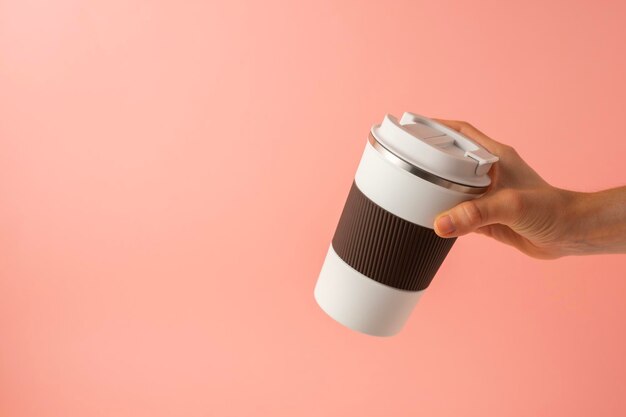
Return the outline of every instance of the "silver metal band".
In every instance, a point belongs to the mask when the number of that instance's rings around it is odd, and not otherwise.
[[[486,191],[488,187],[478,187],[470,186],[453,182],[435,175],[420,168],[410,163],[399,157],[389,150],[376,139],[371,132],[368,138],[370,144],[386,159],[393,164],[406,171],[420,178],[439,186],[449,189],[470,194],[482,194]]]

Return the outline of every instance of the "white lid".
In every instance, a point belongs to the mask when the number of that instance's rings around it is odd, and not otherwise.
[[[371,132],[375,139],[382,145],[397,156],[412,165],[446,180],[465,185],[477,187],[484,187],[490,185],[490,179],[487,174],[492,164],[498,161],[498,157],[490,153],[484,148],[460,133],[431,119],[416,114],[405,112],[400,121],[391,115],[386,115],[382,123],[372,127]]]

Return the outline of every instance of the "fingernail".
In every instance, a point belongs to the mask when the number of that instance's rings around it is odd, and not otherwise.
[[[456,228],[450,216],[446,215],[441,217],[436,221],[436,228],[439,233],[443,235],[447,235],[453,233],[456,229]]]

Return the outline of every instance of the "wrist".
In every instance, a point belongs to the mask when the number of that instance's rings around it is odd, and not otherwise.
[[[591,193],[562,190],[561,191],[566,203],[563,213],[564,227],[567,231],[567,238],[568,248],[571,255],[581,255],[589,253],[593,246],[591,243],[594,239],[593,233],[594,229],[592,212],[595,204],[595,200]]]
[[[591,228],[587,220],[588,213],[590,210],[590,202],[588,193],[578,192],[553,187],[556,204],[552,209],[555,217],[554,220],[556,228],[559,232],[555,235],[558,249],[559,256],[576,255],[581,255],[588,251],[587,242]]]
[[[626,233],[626,202],[623,197],[624,192],[618,193],[614,190],[595,192],[579,192],[564,190],[560,190],[566,205],[563,218],[567,237],[567,246],[569,254],[576,255],[608,253],[623,253],[626,248],[624,237]]]

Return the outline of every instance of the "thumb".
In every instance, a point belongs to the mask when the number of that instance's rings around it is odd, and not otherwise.
[[[512,224],[519,218],[521,211],[521,199],[519,193],[512,190],[501,190],[474,200],[466,201],[447,211],[439,215],[435,220],[435,232],[441,237],[455,237],[464,235],[475,231],[479,228],[487,225],[496,223],[507,224]]]

